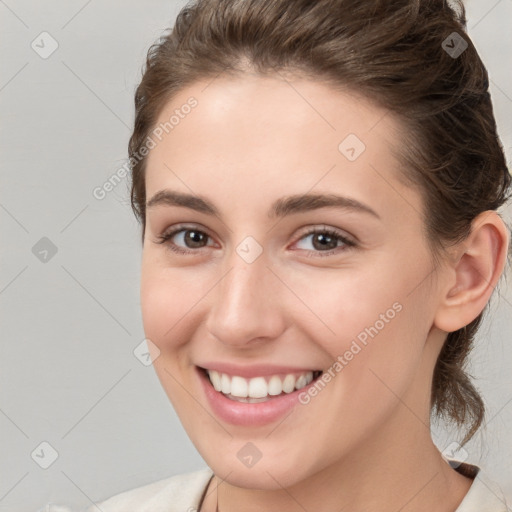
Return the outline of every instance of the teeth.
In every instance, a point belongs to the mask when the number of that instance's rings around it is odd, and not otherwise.
[[[282,383],[281,379],[277,376],[272,376],[269,381],[268,388],[268,394],[273,396],[278,395],[282,393]]]
[[[306,377],[303,375],[301,375],[296,381],[295,385],[296,389],[300,389],[306,385],[307,384]]]
[[[283,391],[286,393],[291,393],[295,388],[295,384],[296,380],[294,376],[290,374],[288,374],[285,378],[282,385],[283,387]]]
[[[268,395],[268,385],[263,377],[256,377],[258,378],[253,378],[249,380],[249,385],[248,396],[252,398],[262,398]],[[246,380],[241,378],[239,379]]]
[[[221,389],[222,393],[226,394],[230,394],[231,390],[231,381],[229,377],[225,374],[221,374]]]
[[[221,383],[221,379],[217,371],[212,371],[210,372],[209,373],[210,379],[212,383],[215,390],[217,391],[221,391],[222,387]]]
[[[299,375],[288,374],[282,378],[278,375],[274,375],[268,378],[262,377],[257,377],[248,379],[238,376],[232,376],[212,370],[206,371],[215,390],[234,397],[250,399],[261,399],[269,396],[275,396],[279,395],[283,392],[288,393],[301,389],[311,383],[314,377],[314,371],[305,372]]]
[[[231,389],[230,393],[234,396],[239,397],[246,397],[249,395],[248,384],[246,379],[236,376],[231,379]],[[255,396],[252,393],[251,396]]]

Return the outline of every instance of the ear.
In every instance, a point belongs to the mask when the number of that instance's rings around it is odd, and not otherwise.
[[[455,256],[447,265],[446,282],[434,320],[434,325],[445,332],[453,332],[467,325],[481,313],[487,304],[494,289],[497,284],[506,264],[509,244],[509,234],[506,226],[500,216],[494,211],[481,212],[473,221],[470,235],[455,248]]]

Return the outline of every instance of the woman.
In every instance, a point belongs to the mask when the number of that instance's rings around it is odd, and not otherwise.
[[[142,225],[143,248],[141,298],[144,327],[156,372],[183,425],[209,468],[124,492],[97,505],[103,511],[251,511],[348,510],[474,512],[507,510],[506,498],[497,484],[484,479],[479,467],[442,454],[431,439],[430,417],[444,417],[467,429],[458,449],[473,437],[484,420],[484,403],[463,369],[484,310],[506,264],[510,234],[497,211],[510,195],[510,177],[496,130],[486,70],[465,30],[465,9],[460,3],[452,7],[439,0],[297,0],[205,0],[186,6],[179,15],[174,29],[150,49],[144,75],[135,95],[136,119],[129,147],[133,175],[132,206]]]

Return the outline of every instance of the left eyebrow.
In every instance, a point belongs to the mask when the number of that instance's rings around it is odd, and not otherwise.
[[[280,198],[271,205],[268,215],[271,219],[276,218],[281,218],[289,215],[311,211],[322,208],[332,207],[361,212],[368,214],[380,219],[380,216],[372,209],[368,206],[354,199],[333,194],[306,194],[302,195],[293,195]],[[188,208],[209,215],[220,217],[220,213],[217,207],[205,197],[165,189],[156,193],[146,204],[146,208],[149,209],[159,205],[168,206],[179,206]]]
[[[333,207],[365,213],[369,214],[379,219],[381,218],[375,211],[368,206],[354,199],[334,194],[306,194],[302,195],[294,195],[281,198],[274,202],[269,213],[269,218],[282,217],[295,213],[300,213],[314,210],[326,207]]]

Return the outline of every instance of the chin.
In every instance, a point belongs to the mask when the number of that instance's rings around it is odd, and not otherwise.
[[[208,465],[217,476],[231,485],[242,488],[258,490],[282,490],[283,487],[287,488],[292,487],[313,474],[313,470],[305,465],[304,457],[297,457],[301,462],[296,462],[294,458],[287,457],[285,461],[281,456],[271,455],[266,462],[263,453],[261,458],[250,467],[244,465],[237,456],[237,451],[230,452],[225,450],[221,453],[201,454]]]

